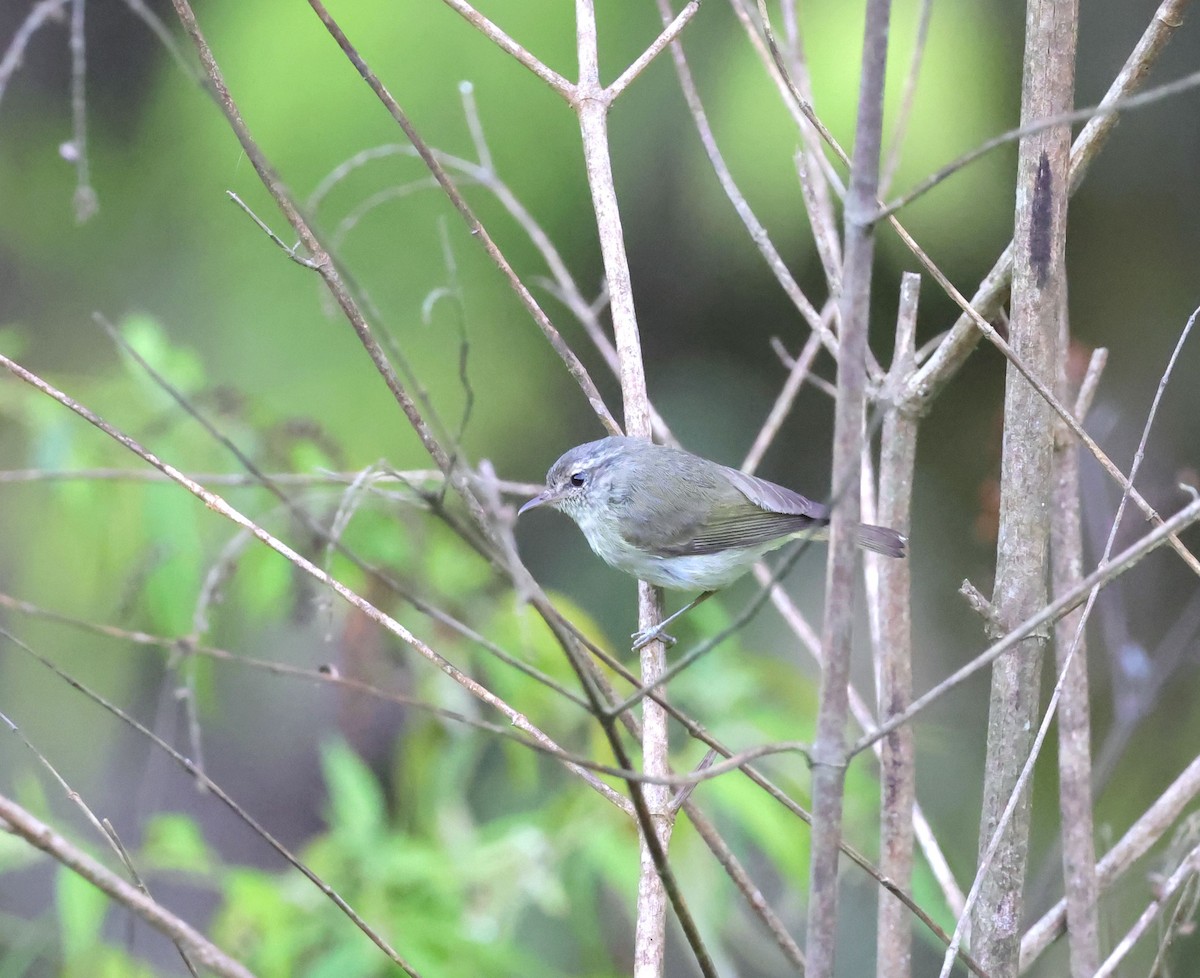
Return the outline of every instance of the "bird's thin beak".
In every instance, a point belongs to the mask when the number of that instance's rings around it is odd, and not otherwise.
[[[557,497],[548,489],[537,496],[523,504],[518,511],[518,516],[534,508],[554,501]]]

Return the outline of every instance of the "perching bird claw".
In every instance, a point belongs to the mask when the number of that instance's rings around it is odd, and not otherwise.
[[[656,640],[663,642],[668,647],[674,646],[677,642],[676,638],[661,630],[667,622],[663,622],[656,626],[634,632],[631,637],[633,641],[632,651],[637,651]]]

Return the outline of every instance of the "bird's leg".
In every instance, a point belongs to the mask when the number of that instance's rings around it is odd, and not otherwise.
[[[632,635],[633,642],[632,650],[636,651],[653,641],[660,640],[669,646],[676,644],[676,639],[665,633],[664,629],[671,623],[709,598],[716,592],[707,591],[702,593],[682,609],[672,614],[656,625],[650,628],[640,630]]]

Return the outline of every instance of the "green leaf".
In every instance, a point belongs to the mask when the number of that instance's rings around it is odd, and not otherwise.
[[[80,961],[92,953],[99,940],[101,930],[108,907],[108,896],[74,872],[63,867],[56,874],[56,900],[62,937],[63,954],[69,964]]]
[[[321,751],[322,767],[328,788],[330,804],[329,822],[335,833],[348,835],[352,838],[363,838],[377,835],[384,829],[386,822],[386,809],[384,796],[374,775],[358,756],[344,742],[334,741],[323,745]]]
[[[141,851],[143,860],[158,869],[169,869],[201,873],[210,873],[213,866],[213,857],[198,826],[190,817],[175,813],[155,815],[149,822]]]
[[[205,371],[202,363],[196,354],[166,335],[159,321],[147,315],[134,315],[125,319],[119,327],[123,338],[154,371],[163,376],[178,390],[188,392],[200,389],[205,384]],[[143,383],[149,385],[156,401],[174,403],[166,393],[149,377],[144,368],[130,360],[127,368]]]

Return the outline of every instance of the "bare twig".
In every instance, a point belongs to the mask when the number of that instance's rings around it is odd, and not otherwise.
[[[136,18],[140,19],[167,51],[184,74],[202,86],[205,80],[200,74],[195,65],[187,60],[179,44],[158,15],[142,0],[123,0],[124,4]]]
[[[878,717],[885,719],[903,710],[912,699],[911,570],[910,560],[877,560],[880,629],[876,651]],[[914,739],[912,729],[904,726],[880,741],[881,822],[880,870],[903,889],[911,885],[914,833],[913,811],[916,799]],[[902,406],[892,405],[885,414],[881,440],[878,521],[908,537],[910,530],[918,428],[918,418]],[[881,978],[903,978],[911,974],[911,930],[905,909],[898,901],[881,894],[877,927],[877,975]],[[898,385],[915,367],[915,336],[920,277],[908,272],[902,280],[894,356],[888,380]]]
[[[800,974],[804,971],[805,963],[802,950],[788,932],[784,923],[772,909],[764,896],[716,830],[712,822],[690,803],[684,806],[688,819],[716,857],[748,904],[760,918],[785,956]]]
[[[453,9],[500,48],[537,76],[554,91],[568,101],[572,96],[575,87],[562,76],[545,65],[525,48],[514,40],[495,24],[476,10],[464,0],[443,0],[447,5]]]
[[[15,32],[11,41],[0,58],[0,103],[2,103],[10,79],[23,62],[25,51],[31,39],[42,26],[49,22],[62,19],[63,11],[72,0],[40,0],[31,9]]]
[[[929,176],[899,198],[881,207],[875,215],[879,219],[891,216],[929,191],[952,175],[993,150],[1025,137],[1056,127],[1082,121],[1089,122],[1106,117],[1116,118],[1121,113],[1155,103],[1200,86],[1200,72],[1193,72],[1179,79],[1152,88],[1147,91],[1084,108],[1061,112],[1027,123],[991,138]]]
[[[1097,864],[1098,884],[1102,890],[1110,887],[1155,845],[1200,793],[1200,757],[1196,757]],[[1020,971],[1028,969],[1053,940],[1065,930],[1067,913],[1065,897],[1025,932],[1021,944]]]
[[[932,12],[933,0],[922,0],[918,16],[917,31],[901,97],[900,108],[892,131],[889,150],[882,168],[880,184],[881,196],[886,193],[898,168],[910,117],[915,101],[916,88],[924,58]]]
[[[93,217],[98,209],[98,197],[91,183],[87,132],[86,71],[85,0],[71,0],[72,5],[69,29],[69,43],[71,58],[72,141],[62,146],[63,156],[74,164],[76,172],[76,186],[73,198],[76,221],[81,224]]]
[[[1095,973],[1095,978],[1109,978],[1116,973],[1119,964],[1151,926],[1164,906],[1171,901],[1185,884],[1192,882],[1200,871],[1200,845],[1196,845],[1187,855],[1169,877],[1158,885],[1154,896],[1127,933],[1123,936],[1109,956]]]
[[[243,201],[239,195],[232,191],[227,190],[226,194],[251,220],[275,244],[293,261],[305,268],[319,271],[319,267],[315,261],[298,253],[297,246],[289,246]]]
[[[782,289],[813,331],[820,336],[826,347],[836,354],[837,340],[825,320],[801,289],[774,245],[765,226],[760,222],[734,180],[731,172],[718,146],[681,44],[672,45],[671,53],[680,86],[703,148],[722,188],[750,237]],[[670,0],[657,0],[661,18],[667,23],[671,15]]]
[[[1058,725],[1059,805],[1063,844],[1062,869],[1070,922],[1070,963],[1072,978],[1091,978],[1100,962],[1099,909],[1093,817],[1091,742],[1086,641],[1081,608],[1072,610],[1055,624],[1055,650],[1058,669],[1065,674]],[[1084,573],[1079,481],[1079,446],[1062,424],[1056,425],[1053,493],[1051,511],[1051,571],[1052,593],[1057,597],[1077,586]],[[1067,373],[1070,334],[1065,291],[1062,298],[1058,390],[1064,402],[1070,397],[1072,380]],[[1089,399],[1095,386],[1094,380],[1076,403],[1076,414],[1082,421],[1088,404],[1080,402],[1085,394]]]
[[[1016,646],[1022,639],[1049,624],[1086,600],[1092,589],[1103,586],[1127,571],[1152,551],[1168,542],[1171,536],[1200,520],[1200,500],[1194,500],[1171,517],[1163,526],[1157,527],[1111,560],[1103,562],[1067,594],[1055,600],[1021,623],[982,653],[918,698],[903,712],[880,724],[877,729],[863,735],[853,746],[851,754],[860,752],[897,727],[907,722],[942,696]]]
[[[87,468],[72,470],[35,469],[0,470],[0,484],[12,484],[69,481],[101,481],[140,483],[160,483],[174,481],[159,471],[121,468]],[[362,474],[355,472],[271,472],[265,478],[276,485],[301,488],[324,487],[343,487],[354,483]],[[427,484],[435,486],[444,484],[444,475],[438,470],[405,470],[374,473],[371,480],[373,489],[380,483],[395,483],[402,488]],[[188,477],[199,483],[212,486],[239,487],[262,487],[263,477],[248,473],[210,472],[206,473],[188,473]],[[497,486],[505,495],[517,498],[527,498],[545,488],[542,484],[498,479]],[[404,497],[411,502],[416,501],[413,493],[394,493],[375,489],[382,497],[393,500]]]
[[[225,978],[253,978],[253,973],[210,942],[205,936],[150,897],[136,886],[122,879],[8,798],[0,795],[0,820],[6,828],[87,881],[116,901],[137,914],[150,925],[173,941],[201,966]]]
[[[813,821],[806,953],[810,978],[831,978],[837,941],[838,862],[846,763],[846,728],[857,553],[853,532],[861,511],[859,475],[865,420],[870,289],[874,249],[873,225],[865,220],[877,196],[882,132],[883,98],[890,0],[868,0],[854,154],[845,206],[845,258],[839,307],[841,323],[834,433],[833,478],[835,505],[832,512],[822,643],[824,661],[812,762]]]
[[[821,333],[814,331],[799,354],[792,363],[787,377],[767,417],[757,435],[741,466],[742,471],[753,474],[789,414],[802,385],[810,376],[812,364],[821,348]],[[830,311],[835,307],[831,302]]]
[[[675,42],[681,32],[699,10],[699,0],[691,0],[672,18],[664,14],[664,29],[651,45],[605,90],[605,96],[610,104],[615,100],[667,45]]]

